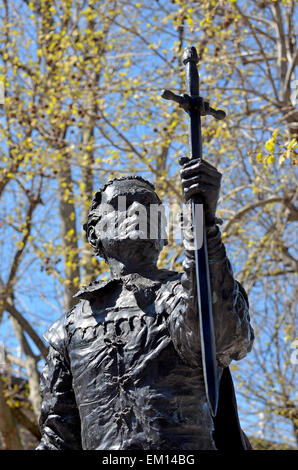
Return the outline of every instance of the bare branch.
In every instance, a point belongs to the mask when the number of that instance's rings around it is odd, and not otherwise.
[[[252,204],[248,204],[245,206],[239,211],[227,222],[223,228],[223,233],[227,234],[234,223],[238,221],[246,214],[256,208],[264,206],[268,204],[279,202],[284,202],[285,198],[281,196],[273,196],[269,198],[264,200],[258,201],[257,202]]]

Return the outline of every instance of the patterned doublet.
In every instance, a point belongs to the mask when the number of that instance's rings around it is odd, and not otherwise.
[[[95,282],[78,292],[79,303],[51,327],[45,336],[50,345],[49,357],[42,378],[42,389],[43,401],[41,419],[43,434],[40,449],[154,449],[214,449],[212,421],[206,400],[201,363],[199,325],[197,313],[192,310],[191,293],[184,285],[182,274],[161,269],[154,279],[146,278],[136,274],[101,282]],[[243,350],[250,345],[248,327],[243,324],[250,321],[244,312],[230,312],[235,318],[225,342],[217,335],[221,348],[218,352],[218,358],[227,358],[227,354],[243,355]],[[242,298],[231,300],[231,309],[248,308],[235,283],[235,293]],[[222,369],[219,361],[219,376]],[[238,345],[233,350],[231,344]]]

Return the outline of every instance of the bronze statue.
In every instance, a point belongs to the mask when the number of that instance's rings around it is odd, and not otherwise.
[[[50,345],[48,360],[42,375],[43,402],[40,422],[42,439],[38,449],[149,449],[177,449],[186,450],[226,448],[249,448],[249,443],[239,427],[236,405],[228,367],[232,359],[239,360],[252,348],[253,332],[249,322],[248,301],[244,289],[233,277],[232,271],[221,237],[215,214],[221,179],[220,173],[207,162],[183,158],[181,175],[185,201],[193,194],[202,195],[208,217],[207,239],[213,306],[217,368],[220,385],[218,416],[212,418],[207,402],[203,380],[198,315],[194,303],[194,257],[192,249],[188,249],[193,236],[191,224],[184,231],[185,258],[183,263],[184,273],[157,269],[156,262],[165,241],[161,236],[156,239],[135,239],[135,215],[130,215],[130,210],[138,205],[149,208],[150,204],[162,204],[151,184],[140,177],[116,178],[95,194],[85,226],[88,239],[95,252],[105,258],[111,270],[111,278],[107,281],[95,281],[75,294],[80,302],[52,326],[45,336]],[[110,236],[108,222],[112,216],[119,222],[121,237]],[[117,211],[119,196],[126,197],[127,211]],[[101,213],[101,209],[106,203],[114,208],[114,212]],[[104,223],[107,227],[104,238],[99,239]]]
[[[157,259],[166,241],[161,220],[151,218],[151,208],[162,204],[151,183],[138,176],[114,178],[95,194],[85,226],[87,237],[96,254],[104,257],[110,268],[111,278],[107,281],[95,281],[74,295],[81,301],[52,326],[45,336],[50,345],[48,360],[43,372],[41,389],[43,400],[40,422],[42,438],[38,449],[137,450],[173,450],[250,449],[250,444],[240,427],[234,390],[229,368],[230,361],[242,359],[251,349],[254,337],[250,322],[247,296],[244,289],[234,278],[218,225],[221,221],[215,216],[222,175],[214,167],[202,159],[200,116],[210,114],[219,119],[226,117],[224,111],[214,111],[199,95],[199,79],[196,67],[198,59],[194,48],[187,48],[183,56],[186,67],[186,80],[188,95],[178,96],[167,90],[163,94],[163,98],[175,100],[190,115],[190,158],[180,158],[182,190],[185,202],[191,201],[192,214],[187,223],[183,219],[183,236],[184,250],[183,273],[157,269]],[[196,205],[205,208],[200,224],[196,215]],[[199,229],[203,230],[202,244],[198,243]]]

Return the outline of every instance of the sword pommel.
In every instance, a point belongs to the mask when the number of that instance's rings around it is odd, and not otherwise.
[[[195,47],[193,45],[192,47],[188,47],[184,49],[182,56],[182,60],[184,65],[185,65],[189,62],[194,62],[196,65],[199,61],[199,58]]]

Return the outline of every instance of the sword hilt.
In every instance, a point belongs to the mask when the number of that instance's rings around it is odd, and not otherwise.
[[[178,103],[180,107],[184,109],[187,113],[191,110],[199,110],[201,116],[211,115],[218,120],[222,120],[226,117],[226,113],[222,110],[216,110],[209,106],[209,102],[203,100],[203,98],[199,96],[190,96],[186,94],[178,95],[167,89],[162,91],[161,97],[167,100],[170,100]]]

